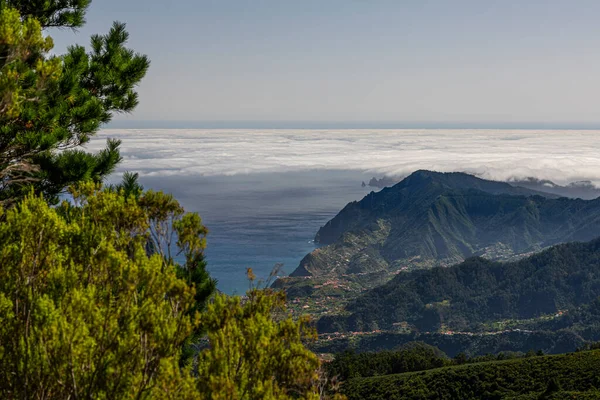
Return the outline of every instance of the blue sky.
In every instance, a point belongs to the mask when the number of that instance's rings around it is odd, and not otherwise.
[[[218,0],[212,1],[94,0],[88,14],[88,24],[77,33],[66,30],[49,32],[55,39],[56,49],[59,53],[70,43],[88,44],[90,34],[106,32],[114,19],[126,22],[131,36],[130,47],[149,56],[152,62],[150,72],[139,88],[141,104],[129,120],[144,121],[301,121],[436,123],[484,125],[497,123],[517,126],[532,123],[551,124],[600,125],[600,25],[596,22],[600,11],[600,2],[579,0],[478,1],[322,0]]]

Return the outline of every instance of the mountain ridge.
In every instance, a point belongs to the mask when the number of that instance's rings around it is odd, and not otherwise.
[[[600,197],[600,188],[595,185],[591,180],[579,180],[566,183],[562,185],[556,183],[548,179],[538,178],[530,176],[528,177],[511,177],[504,181],[497,181],[508,183],[513,186],[529,189],[545,194],[550,194],[558,197],[579,198],[586,200],[591,200]],[[369,180],[368,184],[363,181],[364,187],[368,186],[380,189],[393,186],[402,180],[402,178],[384,175],[380,178],[373,177]]]
[[[571,199],[511,185],[505,182],[489,181],[464,173],[441,173],[419,169],[394,186],[370,193],[361,200],[350,203],[316,233],[315,241],[323,246],[306,255],[298,267],[290,276],[295,277],[369,273],[379,271],[397,271],[418,266],[451,265],[471,256],[480,255],[493,259],[505,259],[534,252],[558,243],[576,240],[589,240],[600,234],[600,199],[591,200]]]

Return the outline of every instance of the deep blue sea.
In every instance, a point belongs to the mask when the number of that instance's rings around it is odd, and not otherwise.
[[[246,268],[251,267],[259,279],[266,279],[275,264],[282,263],[284,273],[291,273],[303,257],[315,248],[313,240],[318,229],[330,219],[350,201],[359,200],[373,188],[361,187],[362,180],[368,180],[368,176],[354,171],[315,171],[306,172],[266,173],[243,175],[208,177],[196,176],[142,177],[141,182],[145,187],[172,192],[188,211],[198,211],[209,230],[206,254],[209,272],[218,280],[218,288],[227,293],[243,294],[248,287]]]

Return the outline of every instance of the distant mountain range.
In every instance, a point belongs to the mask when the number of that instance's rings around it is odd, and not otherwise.
[[[600,197],[600,188],[593,185],[591,181],[580,181],[572,182],[564,186],[558,185],[549,180],[541,180],[530,176],[529,178],[509,181],[510,185],[518,186],[566,197],[586,199],[594,199]]]
[[[511,179],[506,182],[513,186],[526,188],[563,197],[578,198],[588,200],[600,197],[600,188],[596,187],[591,181],[587,180],[571,182],[565,185],[559,185],[547,179],[540,179],[533,177],[528,177],[523,179]],[[368,186],[381,189],[386,187],[390,187],[401,181],[399,178],[384,176],[379,179],[375,177],[371,178],[368,183],[362,182],[363,187]]]
[[[600,235],[600,199],[590,200],[572,199],[541,191],[483,179],[464,173],[443,173],[421,170],[415,172],[394,186],[370,193],[360,201],[350,203],[316,233],[315,242],[324,245],[306,256],[291,276],[337,276],[385,271],[391,272],[422,267],[447,266],[473,256],[483,256],[490,259],[508,259],[529,254],[555,244],[572,241],[587,241]]]

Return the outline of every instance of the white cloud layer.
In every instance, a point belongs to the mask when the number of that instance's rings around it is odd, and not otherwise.
[[[427,169],[439,171],[466,171],[489,179],[504,180],[532,177],[551,180],[560,184],[580,180],[589,180],[600,186],[600,131],[471,130],[198,130],[103,130],[86,148],[95,152],[103,147],[107,137],[122,139],[122,153],[124,160],[118,171],[138,171],[142,175],[172,176],[177,175],[203,175],[207,176],[275,172],[318,170],[355,170],[379,176],[384,175],[401,177],[417,169]]]

